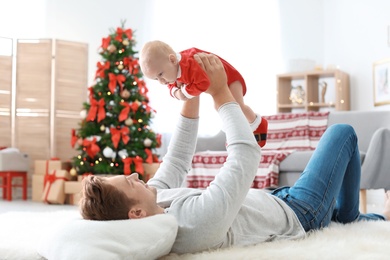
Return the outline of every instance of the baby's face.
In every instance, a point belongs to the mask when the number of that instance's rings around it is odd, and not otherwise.
[[[151,60],[148,64],[144,64],[144,66],[142,66],[142,70],[145,76],[150,79],[157,80],[158,80],[160,84],[164,84],[165,85],[170,84],[175,82],[177,78],[178,69],[178,65],[176,61],[174,61],[170,60],[168,56],[166,59],[155,60]]]

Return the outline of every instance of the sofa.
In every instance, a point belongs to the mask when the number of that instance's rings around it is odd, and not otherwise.
[[[390,189],[390,152],[390,111],[384,111],[377,110],[373,111],[330,111],[327,126],[340,123],[348,124],[354,127],[358,137],[358,142],[362,163],[362,168],[361,189]],[[279,168],[279,186],[292,186],[301,174],[314,151],[294,151],[281,162]],[[217,151],[226,150],[225,145],[225,134],[221,131],[214,136],[208,137],[198,137],[196,151]]]

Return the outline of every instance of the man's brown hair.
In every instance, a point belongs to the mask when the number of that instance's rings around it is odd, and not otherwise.
[[[114,186],[106,182],[104,178],[93,175],[89,175],[82,180],[82,195],[79,206],[81,215],[84,219],[95,220],[113,220],[128,219],[128,213],[132,205],[136,205],[136,201],[128,198],[125,193],[119,190]]]

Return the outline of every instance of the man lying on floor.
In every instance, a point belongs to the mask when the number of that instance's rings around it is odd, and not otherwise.
[[[331,221],[346,223],[363,220],[377,220],[381,221],[390,219],[390,205],[389,192],[385,207],[384,214],[359,214],[360,160],[356,134],[351,126],[340,124],[329,127],[322,137],[312,157],[300,178],[293,187],[282,187],[270,193],[257,189],[250,189],[260,160],[261,151],[254,137],[249,124],[231,94],[226,83],[226,76],[219,60],[213,55],[199,54],[196,58],[209,76],[212,83],[206,93],[211,95],[222,122],[227,141],[227,161],[208,188],[204,190],[183,188],[183,183],[191,165],[196,143],[199,118],[199,96],[184,102],[179,120],[168,151],[159,169],[153,178],[146,184],[138,178],[138,174],[107,177],[89,176],[83,180],[83,192],[80,207],[83,218],[95,220],[137,219],[159,214],[172,214],[176,219],[179,226],[176,239],[171,252],[182,253],[189,253],[224,247],[250,245],[273,240],[303,238],[309,231],[328,226]]]

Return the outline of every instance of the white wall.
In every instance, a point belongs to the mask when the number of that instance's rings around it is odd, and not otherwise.
[[[322,65],[324,58],[324,21],[323,0],[292,0],[294,1],[279,0],[281,39],[281,51],[283,59],[283,67],[281,72],[288,72],[289,66],[289,61],[294,60],[309,60],[313,61],[318,65]]]
[[[276,80],[275,75],[281,63],[280,50],[279,16],[277,2],[264,0],[259,1],[241,0],[238,5],[236,0],[199,0],[195,1],[169,0],[160,1],[156,0],[153,9],[147,18],[153,20],[152,25],[151,39],[159,39],[167,42],[177,51],[192,47],[195,47],[218,54],[229,62],[241,72],[247,84],[247,94],[244,101],[255,111],[264,115],[276,113]],[[159,114],[167,114],[176,115],[181,103],[175,100],[169,99],[166,87],[162,86],[155,82],[148,81],[152,105],[157,109]],[[211,134],[219,131],[219,119],[213,108],[211,100],[208,95],[202,95],[200,133],[206,133]],[[175,118],[157,117],[156,122],[163,131],[170,131],[174,125]]]
[[[45,37],[45,31],[44,27],[46,23],[46,7],[45,0],[38,0],[34,1],[26,0],[10,1],[4,0],[0,0],[0,55],[8,56],[12,56],[13,49],[16,44],[15,38],[33,39]]]
[[[219,54],[239,69],[247,81],[248,93],[245,100],[256,111],[265,115],[276,113],[276,74],[281,73],[290,59],[310,59],[325,67],[330,64],[337,65],[351,76],[351,102],[353,110],[389,109],[389,106],[373,107],[372,62],[390,57],[390,49],[387,43],[387,27],[390,23],[390,1],[386,0],[365,1],[361,0],[285,0],[274,1],[260,0],[255,1],[249,0],[163,0],[114,0],[110,1],[96,0],[12,0],[0,0],[0,36],[16,38],[55,38],[88,43],[90,48],[89,66],[89,78],[92,83],[96,67],[96,63],[100,58],[96,51],[101,43],[101,38],[106,36],[111,28],[117,27],[122,19],[127,20],[126,26],[136,30],[135,36],[138,42],[136,49],[140,49],[146,41],[159,38],[172,44],[177,50],[194,46]],[[151,104],[157,111],[153,127],[157,132],[169,132],[173,127],[175,118],[166,115],[176,115],[181,102],[170,99],[164,87],[148,81]],[[211,133],[218,129],[218,124],[212,126],[218,120],[208,98],[203,98],[201,131]]]
[[[41,38],[46,36],[45,29],[44,29],[46,22],[46,0],[15,0],[11,1],[7,0],[0,0],[0,37],[15,38],[32,39]]]
[[[147,16],[147,10],[154,0],[144,0],[140,1],[134,0],[115,0],[111,1],[99,0],[68,0],[64,1],[58,0],[46,0],[47,4],[47,11],[46,16],[48,21],[45,25],[45,30],[47,37],[66,40],[84,42],[89,44],[89,78],[92,85],[96,69],[96,63],[102,59],[97,51],[101,44],[102,38],[107,37],[111,31],[110,30],[121,26],[121,21],[126,20],[125,27],[135,30],[134,34],[137,41],[135,48],[137,51],[143,45],[139,44],[149,38],[148,33],[150,29],[149,19],[145,19]]]
[[[387,27],[390,26],[390,1],[386,0],[374,0],[370,1],[358,0],[326,0],[324,3],[325,46],[324,51],[324,62],[336,64],[343,70],[350,74],[351,88],[351,110],[388,110],[390,106],[386,106],[374,107],[373,88],[373,74],[372,70],[373,62],[387,58],[390,59],[390,47],[388,44],[388,36]]]
[[[390,47],[388,43],[387,27],[390,26],[390,0],[375,0],[371,1],[357,0],[295,0],[291,1],[279,0],[282,36],[282,49],[284,65],[286,65],[289,59],[305,59],[314,60],[316,64],[321,65],[325,68],[330,65],[336,66],[350,75],[351,99],[351,110],[388,110],[390,106],[384,106],[374,107],[372,66],[375,61],[390,58]]]
[[[276,113],[276,100],[275,75],[281,63],[279,40],[279,22],[277,2],[272,2],[265,0],[254,2],[250,0],[242,0],[239,5],[235,0],[215,0],[211,1],[201,0],[196,1],[170,0],[161,1],[155,0],[139,1],[135,0],[93,1],[84,0],[80,1],[74,0],[63,1],[57,0],[47,0],[47,25],[46,29],[48,37],[85,42],[90,43],[89,74],[92,81],[96,67],[96,63],[100,58],[96,51],[101,43],[101,38],[106,36],[109,29],[117,27],[122,19],[127,19],[126,26],[136,30],[136,38],[139,43],[135,48],[139,50],[145,42],[154,39],[159,39],[169,42],[177,51],[194,46],[220,55],[234,65],[243,75],[248,86],[246,101],[255,111],[265,115]],[[153,121],[153,129],[158,132],[170,132],[173,128],[181,105],[180,101],[175,100],[170,97],[166,88],[155,82],[147,81],[151,106],[158,111],[156,117]],[[212,134],[219,131],[219,120],[208,96],[203,94],[202,102],[200,134]]]

